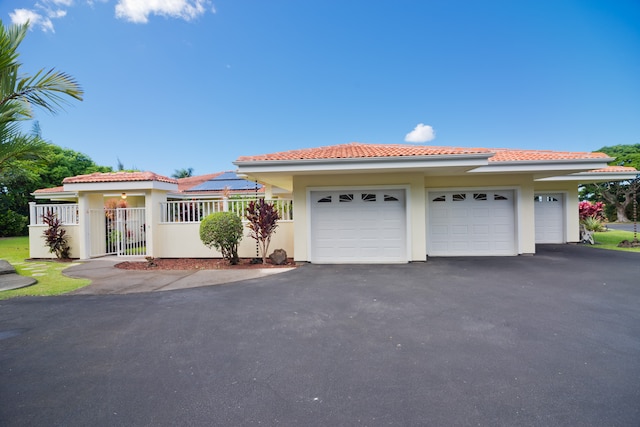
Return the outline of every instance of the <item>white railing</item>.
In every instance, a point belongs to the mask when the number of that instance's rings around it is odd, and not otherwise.
[[[34,202],[30,202],[30,225],[44,225],[43,216],[49,212],[53,212],[57,218],[61,220],[63,225],[78,225],[78,204],[37,204]]]
[[[252,199],[224,200],[205,200],[183,201],[170,201],[161,203],[161,223],[198,223],[209,214],[217,212],[231,212],[235,213],[244,219],[246,210]],[[293,201],[289,199],[275,199],[266,201],[274,204],[280,216],[280,221],[289,221],[293,220]]]

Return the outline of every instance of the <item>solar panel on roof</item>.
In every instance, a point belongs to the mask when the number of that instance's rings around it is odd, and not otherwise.
[[[235,172],[224,172],[212,179],[215,180],[238,180],[243,178],[239,178]]]
[[[222,191],[226,188],[232,191],[245,190],[255,190],[256,186],[255,182],[240,178],[233,172],[225,172],[217,177],[196,186],[187,191]],[[258,189],[262,189],[262,185],[258,183]]]

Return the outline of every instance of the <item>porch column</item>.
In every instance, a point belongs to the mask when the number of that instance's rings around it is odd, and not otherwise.
[[[74,243],[78,248],[78,255],[80,259],[89,259],[91,256],[91,233],[90,210],[93,209],[102,209],[104,206],[104,199],[102,194],[83,192],[78,192],[78,223],[79,231],[78,236],[80,236],[79,241]],[[98,234],[92,238],[100,239],[104,238],[103,234]]]
[[[163,190],[148,190],[145,195],[146,244],[147,256],[154,257],[158,257],[162,256],[162,251],[163,239],[161,233],[162,229],[160,225],[161,219],[161,203],[167,202],[167,191]]]

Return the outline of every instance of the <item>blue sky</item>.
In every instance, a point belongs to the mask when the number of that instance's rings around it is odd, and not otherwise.
[[[197,175],[235,168],[232,163],[238,156],[353,142],[378,143],[406,143],[469,147],[492,147],[592,151],[606,145],[640,143],[640,3],[636,0],[536,0],[433,1],[289,0],[13,0],[0,3],[0,17],[5,25],[31,18],[32,29],[21,46],[21,60],[26,73],[52,67],[75,76],[85,91],[85,101],[76,102],[54,117],[38,110],[37,117],[46,140],[87,154],[99,164],[116,167],[118,157],[126,167],[171,175],[175,169],[192,167]]]

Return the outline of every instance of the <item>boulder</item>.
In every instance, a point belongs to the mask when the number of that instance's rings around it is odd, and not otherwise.
[[[285,265],[287,262],[287,254],[285,250],[281,249],[277,249],[273,251],[273,253],[269,255],[269,258],[274,265]]]

